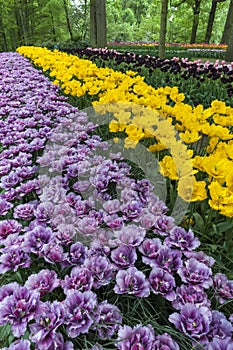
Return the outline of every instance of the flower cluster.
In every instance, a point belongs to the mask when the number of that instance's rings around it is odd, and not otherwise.
[[[1,139],[2,147],[0,155],[2,178],[1,183],[0,268],[3,284],[0,288],[0,326],[11,324],[13,338],[11,346],[3,350],[36,349],[102,349],[110,344],[112,349],[131,349],[140,348],[151,350],[167,348],[176,350],[180,349],[179,334],[193,347],[202,344],[205,349],[223,348],[232,344],[232,317],[228,318],[221,312],[212,308],[211,300],[216,298],[220,303],[232,300],[233,284],[223,273],[214,275],[212,269],[213,259],[197,249],[200,243],[191,230],[187,231],[177,225],[172,217],[167,215],[167,206],[155,195],[153,185],[146,179],[136,179],[131,174],[131,167],[120,154],[109,152],[109,145],[95,134],[95,127],[86,114],[69,105],[58,93],[58,89],[26,60],[16,53],[0,54],[0,66],[2,103],[0,107],[1,119]],[[157,300],[164,300],[169,317],[166,321],[166,326],[155,327],[154,314],[138,321],[137,306],[130,310],[132,303],[149,299],[152,311]],[[171,337],[177,330],[177,340]],[[131,319],[127,316],[131,310]]]
[[[123,53],[116,50],[104,48],[94,48],[76,49],[62,49],[67,53],[90,59],[92,61],[96,61],[100,59],[107,65],[112,60],[119,66],[130,65],[131,69],[138,72],[143,72],[142,67],[146,67],[151,75],[156,71],[167,73],[169,73],[169,76],[179,74],[180,79],[186,80],[195,78],[201,83],[210,80],[220,80],[227,87],[228,95],[231,98],[233,91],[231,86],[233,73],[232,68],[233,63],[228,64],[223,60],[216,60],[214,63],[209,61],[204,62],[201,60],[190,61],[186,58],[173,57],[172,59],[162,59],[158,57],[148,55],[144,55],[128,52]],[[188,49],[189,52],[196,50],[200,53],[200,49]],[[170,79],[166,76],[167,84]],[[218,48],[217,52],[220,52]]]
[[[165,45],[169,47],[170,46],[177,46],[185,48],[194,48],[219,49],[226,49],[228,45],[224,44],[218,44],[210,43],[212,44],[202,43],[195,43],[191,44],[187,43],[167,42]],[[117,45],[122,46],[120,45],[127,46],[137,45],[146,46],[158,46],[159,44],[160,43],[156,41],[148,42],[149,43],[141,42],[137,42],[139,41],[133,42],[127,42],[118,41],[114,42],[109,42],[108,44],[112,46],[115,45]]]
[[[94,105],[100,114],[106,113],[107,107],[103,109],[103,104],[111,104],[117,102],[121,102],[121,111],[118,104],[115,111],[111,109],[113,117],[109,127],[111,132],[124,132],[127,136],[125,140],[125,146],[129,148],[135,146],[146,139],[152,139],[152,144],[148,147],[153,153],[166,149],[170,150],[170,155],[163,155],[160,163],[162,175],[178,182],[177,190],[180,197],[187,201],[194,202],[209,199],[209,205],[215,210],[228,217],[233,217],[232,200],[233,200],[232,179],[229,170],[232,165],[232,135],[231,131],[233,108],[227,107],[225,103],[217,100],[211,102],[211,106],[206,109],[201,105],[194,107],[184,103],[185,95],[179,92],[177,87],[168,87],[155,89],[145,83],[142,77],[138,76],[135,72],[129,71],[125,74],[106,68],[99,68],[91,62],[56,50],[52,52],[44,48],[28,47],[19,47],[18,52],[31,59],[37,66],[50,73],[50,76],[55,78],[54,83],[60,85],[66,94],[77,96],[89,95],[94,97]],[[179,139],[166,134],[167,128],[161,125],[160,131],[156,129],[160,123],[159,115],[165,118],[169,125],[179,131]],[[195,175],[191,170],[183,172],[186,167],[182,164],[185,159],[191,160]],[[138,110],[134,107],[129,110],[128,104],[147,107],[144,112],[142,108]],[[205,146],[204,151],[200,151],[200,143]],[[177,159],[182,159],[181,164],[177,164]]]

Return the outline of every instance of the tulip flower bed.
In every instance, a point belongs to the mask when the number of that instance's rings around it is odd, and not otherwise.
[[[205,200],[209,196],[209,205],[215,210],[228,217],[233,217],[233,209],[232,202],[233,198],[232,181],[229,170],[232,166],[232,146],[233,138],[231,129],[233,114],[233,108],[218,100],[214,100],[209,108],[205,109],[200,104],[194,108],[183,102],[185,95],[179,92],[177,87],[171,87],[160,88],[156,90],[144,82],[142,77],[138,76],[135,72],[129,71],[125,74],[105,68],[99,68],[91,62],[56,50],[53,52],[43,48],[21,47],[18,52],[30,58],[32,62],[49,74],[54,79],[54,83],[60,85],[66,94],[79,97],[84,97],[87,103],[93,103],[97,109],[99,104],[101,109],[103,104],[118,102],[125,102],[126,106],[122,106],[123,113],[115,113],[114,118],[110,123],[110,132],[117,132],[125,131],[126,135],[125,143],[126,147],[135,147],[137,143],[146,139],[152,139],[149,149],[154,152],[170,148],[173,158],[176,153],[177,163],[182,142],[175,141],[166,145],[167,130],[154,133],[153,128],[158,126],[155,118],[137,115],[137,111],[129,116],[125,111],[128,102],[151,108],[171,122],[179,132],[179,137],[187,146],[188,152],[182,150],[184,159],[190,156],[196,177],[192,177],[193,185],[191,191],[188,183],[186,170],[182,171],[183,159],[178,163],[174,164],[174,159],[167,155],[160,160],[162,174],[173,180],[179,180],[178,193],[183,199],[193,202]],[[200,150],[197,146],[197,142],[206,144]],[[192,190],[192,196],[188,195]],[[208,184],[208,194],[206,188]]]
[[[185,92],[186,102],[193,105],[202,104],[206,107],[210,105],[213,99],[217,99],[226,102],[232,106],[233,86],[233,70],[232,64],[227,64],[222,60],[217,60],[213,63],[209,61],[203,62],[202,60],[190,61],[186,58],[173,57],[172,59],[161,59],[154,56],[137,54],[132,52],[122,52],[114,50],[90,48],[82,49],[71,49],[61,50],[85,59],[89,59],[99,67],[106,67],[121,71],[125,73],[130,69],[138,73],[146,79],[144,81],[155,88],[168,86],[177,86],[180,92]]]
[[[168,42],[164,45],[167,47],[189,48],[198,49],[196,48],[205,49],[217,49],[215,50],[227,49],[227,45],[225,44],[217,44],[211,43],[213,44],[201,43],[195,43],[193,44],[187,43]],[[158,41],[150,42],[145,43],[144,41],[142,42],[124,42],[116,41],[114,42],[108,42],[108,45],[111,46],[115,45],[116,46],[125,46],[129,48],[132,46],[159,46],[159,42]]]
[[[174,56],[183,57],[187,57],[191,59],[198,57],[216,59],[223,59],[223,56],[227,49],[227,45],[221,44],[210,44],[202,43],[198,44],[176,43],[165,43],[166,51],[166,57],[169,58]],[[138,54],[147,55],[151,55],[153,56],[158,55],[159,47],[159,42],[147,42],[149,43],[141,42],[108,42],[108,48],[117,50],[121,52],[133,52]]]
[[[233,281],[218,270],[218,265],[211,256],[203,252],[200,242],[191,229],[187,230],[176,224],[165,203],[156,196],[152,183],[145,177],[132,175],[132,166],[118,153],[113,153],[108,142],[102,140],[95,132],[98,125],[93,124],[85,113],[67,103],[59,88],[17,53],[0,53],[1,114],[0,127],[1,152],[0,157],[1,189],[0,198],[0,233],[1,245],[0,268],[1,276],[0,299],[0,344],[3,350],[104,349],[134,349],[159,350],[164,348],[174,350],[200,349],[215,350],[233,348],[233,311],[232,307],[233,291]],[[95,80],[107,89],[101,96],[110,102],[109,86],[125,83],[124,91],[116,91],[115,97],[126,96],[133,81],[135,92],[142,94],[143,100],[129,101],[143,105],[146,100],[143,89],[147,89],[146,94],[153,94],[155,107],[161,106],[160,112],[174,108],[184,97],[175,89],[162,89],[156,92],[131,72],[125,75],[108,70],[100,73],[109,78],[108,82],[101,81],[98,68],[87,61],[87,66],[78,66],[77,58],[62,55],[63,69],[59,64],[59,53],[52,57],[45,51],[35,52],[38,60],[33,59],[33,50],[28,48],[29,57],[37,64],[44,62],[43,70],[52,72],[51,63],[56,64],[56,79],[70,94],[73,72],[80,73],[91,94],[96,90]],[[213,117],[214,108],[224,107],[217,101],[207,112],[202,110],[204,116]],[[135,137],[130,139],[138,143],[142,133],[139,129]],[[223,140],[230,133],[220,125]],[[231,109],[225,109],[224,113],[230,118]],[[197,115],[200,109],[196,109],[191,118]],[[215,147],[212,137],[210,146]],[[168,101],[173,101],[174,105],[170,106]]]

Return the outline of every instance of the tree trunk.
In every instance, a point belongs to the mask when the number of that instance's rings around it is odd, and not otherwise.
[[[212,0],[211,10],[210,10],[208,22],[207,27],[205,38],[205,43],[209,43],[211,37],[213,25],[215,17],[215,15],[217,7],[217,2],[216,0]]]
[[[227,50],[224,59],[225,57],[225,60],[229,62],[233,62],[233,28],[231,34],[231,35],[229,39],[229,42]]]
[[[230,3],[226,20],[222,37],[221,42],[223,44],[228,44],[229,42],[230,37],[233,29],[233,0],[231,0]]]
[[[143,4],[142,6],[141,0],[139,2],[139,0],[135,3],[138,3],[136,7],[136,22],[137,26],[139,26],[141,22],[142,10]]]
[[[50,7],[49,8],[49,12],[51,20],[52,29],[53,39],[56,44],[57,40],[57,39],[55,26],[53,13]]]
[[[97,30],[96,13],[96,0],[90,0],[90,41],[91,47],[96,47],[97,45]]]
[[[27,30],[25,20],[25,14],[22,9],[23,8],[19,8],[19,15],[21,24],[21,28],[22,32],[23,40],[24,45],[28,45],[28,41]]]
[[[16,38],[17,45],[24,45],[23,39],[23,35],[21,26],[20,21],[19,12],[17,7],[16,0],[14,0],[14,12],[16,24],[17,28],[18,40]]]
[[[106,34],[106,0],[91,0],[90,3],[90,42],[92,47],[106,47],[107,43]]]
[[[190,44],[192,44],[196,42],[197,28],[198,28],[199,20],[200,8],[201,0],[195,0],[195,3],[193,7],[193,19],[192,30],[191,35]]]
[[[0,34],[2,38],[2,41],[1,39],[0,43],[2,47],[3,51],[8,51],[8,47],[7,43],[6,34],[4,28],[3,19],[0,15]],[[1,51],[1,46],[0,49]]]
[[[160,27],[159,46],[159,57],[161,58],[165,58],[165,46],[166,36],[167,24],[168,6],[168,0],[162,0],[161,3],[161,10]]]
[[[74,39],[72,30],[71,26],[70,21],[68,10],[68,8],[66,0],[63,0],[64,8],[66,17],[67,27],[70,35],[70,39],[73,41]]]
[[[214,21],[217,7],[217,3],[221,2],[225,2],[227,0],[212,0],[211,10],[210,10],[208,22],[205,38],[205,43],[209,43],[211,37]]]
[[[87,34],[87,26],[88,28],[87,21],[87,10],[88,12],[87,4],[87,0],[85,0],[84,5],[84,20],[82,32],[82,39],[84,39],[85,41]]]

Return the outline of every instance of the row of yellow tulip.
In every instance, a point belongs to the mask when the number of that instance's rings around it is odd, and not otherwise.
[[[97,112],[103,114],[111,112],[114,117],[109,126],[111,132],[124,131],[127,136],[125,140],[125,147],[135,147],[140,140],[151,138],[155,142],[149,146],[150,151],[155,152],[168,149],[171,154],[164,156],[160,163],[161,173],[173,180],[178,180],[178,193],[184,200],[195,202],[209,198],[209,203],[212,208],[229,217],[233,217],[233,175],[231,171],[233,164],[233,136],[231,127],[233,123],[233,108],[226,106],[224,102],[215,100],[207,110],[201,105],[194,107],[184,103],[185,95],[179,92],[177,87],[168,87],[155,89],[145,83],[142,77],[131,71],[124,73],[107,68],[99,68],[89,60],[85,60],[56,50],[52,51],[45,48],[35,47],[21,47],[16,50],[22,55],[30,59],[36,66],[49,73],[54,83],[60,86],[66,94],[79,97],[88,95],[92,100]]]

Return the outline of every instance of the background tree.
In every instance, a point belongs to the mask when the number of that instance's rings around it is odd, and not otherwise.
[[[73,40],[74,38],[72,29],[70,19],[68,6],[68,2],[67,0],[63,0],[63,4],[65,12],[67,27],[70,35],[70,39]]]
[[[212,0],[211,8],[210,10],[208,22],[206,32],[205,39],[205,43],[209,43],[211,37],[214,21],[218,3],[226,1],[227,0]]]
[[[224,28],[223,33],[221,40],[221,43],[226,44],[228,44],[232,33],[233,27],[233,0],[231,0],[229,6],[227,17],[226,19]]]
[[[73,39],[73,41],[77,43],[86,41],[89,37],[90,21],[90,1],[88,0],[71,0],[70,3],[68,10],[69,10],[69,15],[70,21],[72,25]]]
[[[104,47],[107,45],[106,32],[106,1],[104,0],[90,0],[90,42],[92,47]]]
[[[165,45],[166,37],[167,25],[168,7],[168,0],[161,0],[161,13],[160,26],[159,45],[159,56],[160,58],[164,58],[165,56]]]
[[[228,47],[225,55],[225,60],[229,62],[233,62],[233,28],[231,34],[232,35],[230,35]]]
[[[0,47],[1,49],[1,46],[4,51],[8,51],[7,35],[7,29],[5,23],[7,17],[6,16],[6,12],[5,14],[6,9],[5,5],[4,0],[1,0],[0,3],[0,14],[1,12],[0,21]]]
[[[199,22],[199,17],[201,9],[201,0],[193,0],[191,4],[193,12],[193,17],[192,28],[191,35],[190,44],[192,44],[196,42],[197,31]]]
[[[0,0],[0,50],[13,50],[18,46],[26,44],[33,45],[39,45],[53,47],[56,45],[62,47],[70,45],[77,46],[83,39],[89,46],[90,34],[90,0],[64,0],[44,0]],[[160,40],[161,0],[141,0],[137,1],[133,0],[108,0],[106,3],[106,12],[108,28],[108,41],[136,41],[147,42]],[[165,35],[166,41],[174,42],[189,42],[192,31],[192,27],[190,19],[193,18],[193,10],[194,0],[169,0],[168,5],[166,29]],[[221,41],[224,25],[228,12],[231,13],[229,4],[232,4],[233,0],[218,1],[214,23],[212,30],[211,41],[217,43]],[[198,26],[195,41],[198,42],[204,42],[207,28],[206,26],[211,8],[212,0],[201,1]],[[94,46],[107,46],[105,43],[98,45],[95,43]],[[103,29],[103,20],[99,28]]]

